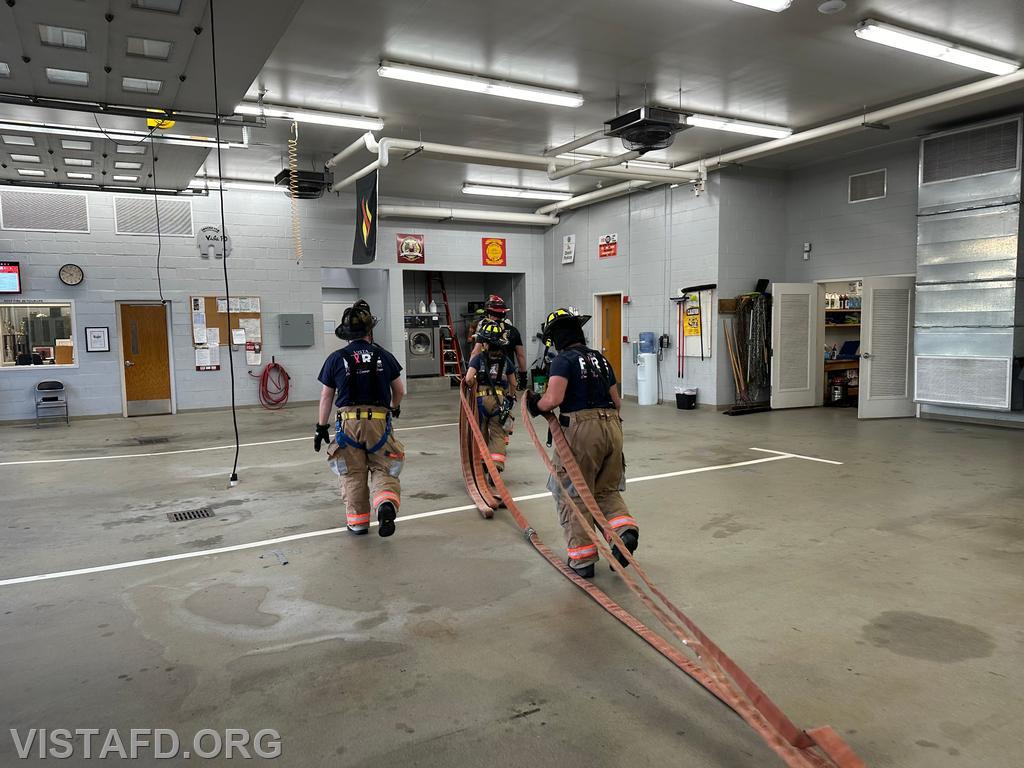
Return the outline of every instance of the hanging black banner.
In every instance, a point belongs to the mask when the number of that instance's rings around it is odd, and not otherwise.
[[[378,183],[378,172],[376,170],[356,181],[356,222],[352,264],[369,264],[375,261],[377,235]]]

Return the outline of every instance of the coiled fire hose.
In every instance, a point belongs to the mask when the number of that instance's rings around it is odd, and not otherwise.
[[[551,414],[546,414],[556,452],[579,497],[573,497],[561,486],[557,491],[589,534],[593,542],[631,590],[673,636],[697,656],[694,663],[681,650],[615,602],[597,586],[577,574],[544,544],[512,498],[490,455],[477,419],[475,387],[460,386],[460,449],[467,491],[483,517],[490,518],[498,507],[504,506],[535,549],[563,574],[612,615],[740,716],[790,768],[867,768],[865,764],[830,726],[806,731],[801,730],[789,720],[767,695],[709,638],[653,584],[605,518],[589,490],[559,424]],[[527,431],[551,474],[558,477],[533,425],[523,398],[522,413]],[[641,588],[611,554],[610,546],[617,546],[648,591]],[[586,508],[604,535],[597,534],[585,518],[580,506]]]
[[[284,367],[273,360],[266,365],[259,376],[259,399],[262,406],[268,410],[278,410],[285,406],[289,398],[290,376]],[[256,376],[250,372],[250,376]]]

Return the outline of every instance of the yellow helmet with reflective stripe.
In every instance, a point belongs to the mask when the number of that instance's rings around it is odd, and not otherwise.
[[[554,328],[563,323],[571,322],[577,324],[581,328],[590,320],[590,316],[580,314],[577,308],[573,306],[565,308],[557,308],[549,313],[542,328],[542,335],[545,345],[550,347],[553,343],[553,339],[551,333]]]
[[[508,331],[504,324],[489,320],[485,320],[480,322],[475,335],[478,341],[501,347],[506,347],[509,342]]]

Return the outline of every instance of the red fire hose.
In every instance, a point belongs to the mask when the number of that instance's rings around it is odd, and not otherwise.
[[[269,410],[277,410],[283,408],[288,402],[290,377],[285,368],[272,359],[264,368],[259,377],[259,399],[262,406]],[[256,377],[250,371],[250,376]]]

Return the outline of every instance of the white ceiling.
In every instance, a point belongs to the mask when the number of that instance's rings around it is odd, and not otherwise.
[[[267,101],[383,117],[386,128],[377,134],[530,153],[594,130],[617,112],[647,102],[803,128],[978,79],[980,73],[861,41],[852,34],[858,20],[871,16],[1024,59],[1024,2],[1014,0],[849,0],[846,10],[828,17],[817,12],[818,0],[796,0],[789,10],[778,15],[726,0],[516,0],[305,0],[295,13],[299,0],[217,0],[221,57],[222,109],[248,89],[250,98],[265,89]],[[84,54],[40,47],[34,24],[39,21],[84,27],[102,46],[85,56],[95,77],[87,98],[145,105],[147,98],[121,99],[120,74],[136,74],[138,60],[123,56],[123,35],[136,34],[174,41],[172,61],[140,74],[173,82],[181,70],[187,81],[153,105],[212,112],[208,39],[190,32],[196,18],[205,19],[207,0],[186,0],[182,19],[170,26],[156,20],[162,15],[130,9],[128,0],[53,0],[45,4],[0,5],[0,60],[12,64],[12,79],[0,81],[0,90],[83,98],[81,89],[52,90],[36,66],[68,66],[67,60]],[[383,194],[423,199],[467,202],[460,189],[464,181],[590,190],[597,180],[579,176],[551,183],[543,173],[437,161],[420,156],[392,164],[381,181]],[[547,106],[382,79],[375,72],[381,58],[474,73],[581,92],[587,101],[580,109]],[[904,139],[949,121],[1021,106],[1018,92],[895,126],[884,135],[874,130],[760,162],[787,168],[878,143]],[[225,153],[225,177],[271,179],[285,164],[288,122],[275,121],[250,133],[250,148]],[[647,159],[691,160],[758,140],[694,127],[679,135],[673,148]],[[300,128],[300,166],[313,170],[357,137],[360,131],[303,124]],[[348,174],[371,157],[352,157],[338,173]],[[105,38],[102,14],[109,4],[116,18]],[[27,75],[19,59],[24,50],[33,58]],[[208,174],[219,172],[211,155],[204,164]],[[109,78],[101,70],[105,60],[114,68]],[[195,167],[173,175],[183,180]]]

